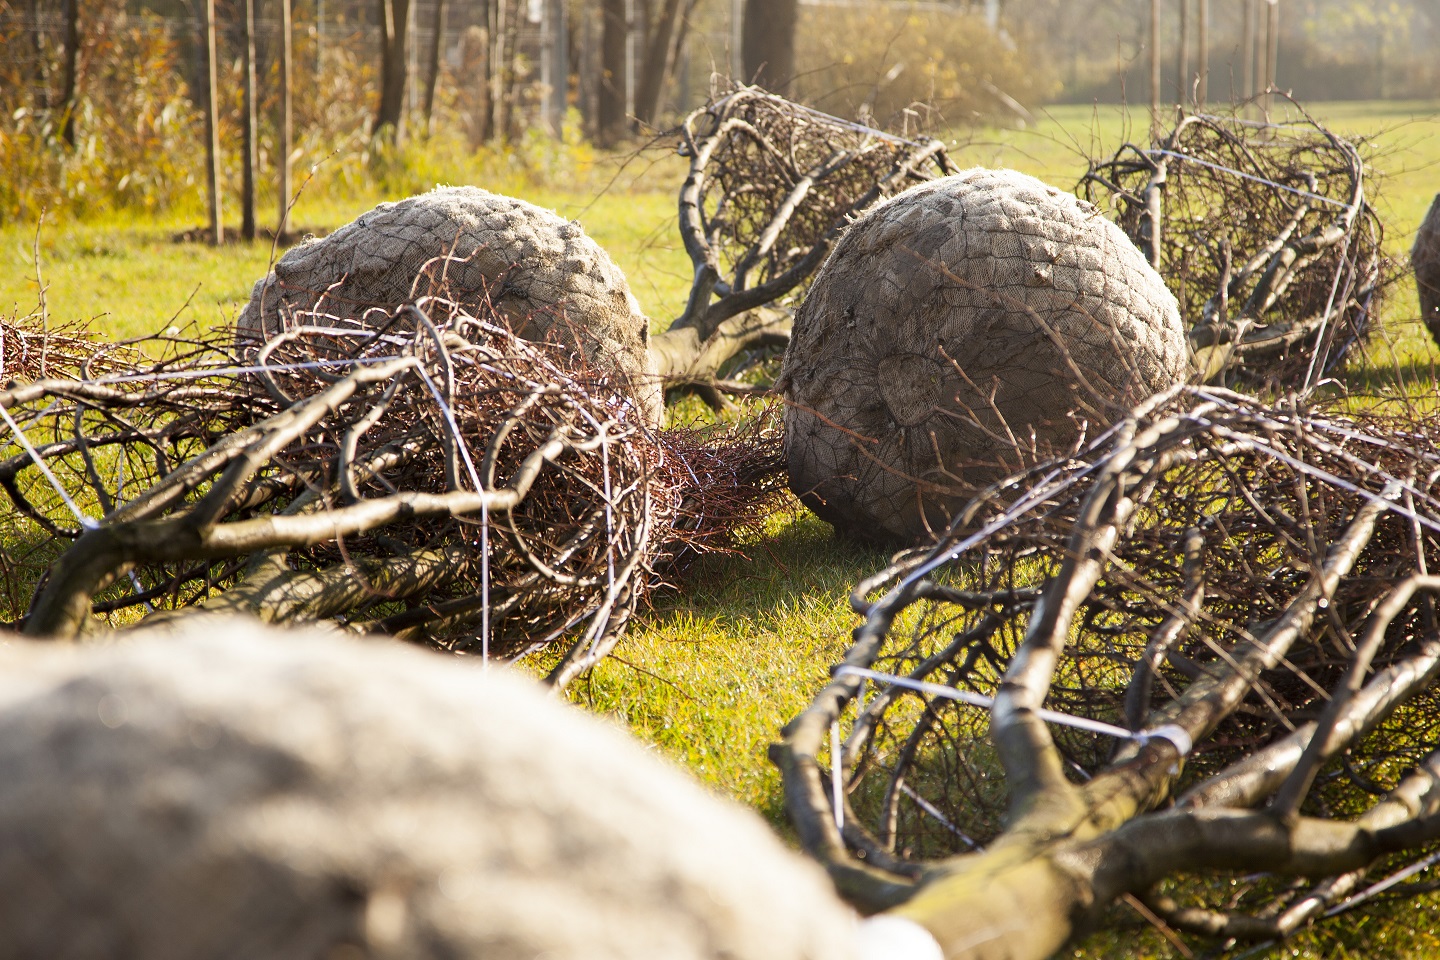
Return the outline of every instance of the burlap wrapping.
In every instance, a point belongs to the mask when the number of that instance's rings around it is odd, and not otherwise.
[[[915,187],[873,208],[850,229],[820,271],[798,315],[778,384],[786,399],[786,449],[792,490],[841,532],[876,541],[911,541],[943,526],[975,489],[1051,452],[1061,450],[1129,404],[1184,377],[1189,366],[1186,339],[1174,297],[1128,238],[1092,206],[1024,174],[978,168]]]
[[[1411,260],[1417,284],[1421,317],[1436,343],[1440,345],[1440,194],[1437,194],[1417,233],[1411,255]]]
[[[13,641],[0,653],[0,958],[197,960],[201,958],[397,958],[756,960],[848,960],[855,923],[818,867],[785,848],[754,813],[716,798],[602,722],[558,702],[529,681],[495,667],[486,671],[393,642],[348,640],[314,631],[280,633],[251,622],[209,619],[181,625],[179,638],[141,634],[100,650]]]
[[[322,239],[309,239],[286,253],[268,276],[257,282],[237,324],[239,336],[255,340],[284,329],[298,313],[313,311],[356,318],[373,308],[389,309],[428,291],[442,279],[447,296],[481,316],[476,304],[487,296],[522,337],[578,344],[588,362],[627,377],[651,425],[659,425],[663,412],[663,393],[648,355],[648,323],[621,270],[578,224],[532,204],[472,187],[451,187],[379,206]]]

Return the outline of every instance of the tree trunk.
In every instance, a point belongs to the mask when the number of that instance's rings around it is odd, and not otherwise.
[[[405,137],[403,124],[407,75],[407,34],[410,0],[381,0],[382,33],[380,90],[380,101],[373,132],[375,136],[398,143]]]
[[[465,63],[464,88],[471,101],[471,140],[476,146],[491,141],[495,134],[494,128],[491,124],[490,93],[490,17],[482,10],[479,24],[466,30],[462,55]]]
[[[214,0],[204,0],[202,11],[206,68],[206,94],[204,106],[205,121],[207,186],[207,201],[209,216],[209,231],[212,243],[218,247],[223,243],[224,237],[218,116],[218,87],[217,44]]]
[[[1198,68],[1198,77],[1196,89],[1196,107],[1203,107],[1206,102],[1208,91],[1209,53],[1209,0],[1197,0]]]
[[[1192,93],[1192,76],[1190,66],[1190,0],[1180,0],[1179,11],[1179,35],[1177,65],[1177,86],[1178,102],[1183,104],[1189,101]]]
[[[434,28],[429,51],[423,106],[424,134],[427,138],[432,132],[432,120],[435,91],[438,80],[439,66],[445,28],[445,0],[436,0],[434,19]]]
[[[314,14],[315,30],[314,73],[318,79],[322,74],[324,58],[324,25],[325,19],[324,0],[315,0]]]
[[[1263,79],[1266,91],[1265,104],[1267,115],[1273,106],[1274,96],[1272,92],[1275,87],[1279,37],[1279,7],[1278,0],[1268,0],[1266,33],[1265,68]]]
[[[41,20],[39,0],[29,0],[30,23],[34,26],[31,33],[33,45],[33,55],[38,68],[35,78],[35,104],[39,110],[48,110],[51,104],[50,89],[49,59],[45,50],[45,34],[41,26]]]
[[[1150,0],[1149,44],[1150,88],[1150,108],[1152,135],[1158,132],[1162,94],[1161,85],[1160,23],[1161,17],[1161,0]]]
[[[626,0],[602,0],[601,62],[598,88],[597,125],[599,142],[603,146],[613,146],[623,133],[627,95],[626,45],[628,25],[626,21]]]
[[[798,0],[746,0],[743,23],[742,56],[744,74],[742,79],[776,93],[784,94],[793,80],[795,68],[795,39],[798,14]]]
[[[514,21],[518,19],[513,0],[496,0],[489,12],[492,18],[490,35],[491,39],[491,51],[489,60],[490,80],[491,137],[508,141],[510,130],[510,79],[513,45],[512,33]]]
[[[635,120],[640,124],[650,125],[655,122],[659,107],[659,101],[664,82],[670,71],[672,47],[671,42],[679,17],[680,0],[665,0],[658,19],[653,25],[648,25],[643,62],[635,93]]]
[[[75,147],[75,130],[74,115],[78,106],[78,52],[80,40],[79,21],[80,13],[79,8],[81,0],[67,0],[65,11],[65,38],[63,72],[63,86],[61,100],[63,111],[60,130],[60,136],[69,147]]]
[[[258,131],[256,97],[256,58],[255,45],[256,21],[255,0],[244,0],[243,45],[244,97],[242,180],[242,217],[241,234],[246,241],[253,241],[257,236],[256,215],[256,169],[258,165]]]
[[[1249,100],[1255,93],[1256,32],[1257,6],[1258,0],[1244,0],[1243,11],[1243,23],[1240,55],[1242,59],[1240,101]]]
[[[564,0],[545,0],[543,18],[542,61],[542,84],[546,89],[542,111],[546,125],[552,135],[558,139],[562,136],[564,117],[568,103],[569,67],[566,13]]]
[[[277,237],[283,235],[286,226],[291,198],[291,186],[292,92],[292,33],[291,0],[279,0],[280,6],[281,33],[279,45],[279,99],[277,175],[278,199]]]

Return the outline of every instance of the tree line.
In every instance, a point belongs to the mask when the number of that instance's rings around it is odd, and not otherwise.
[[[704,98],[704,76],[712,71],[783,92],[846,117],[861,115],[883,124],[922,98],[950,124],[991,116],[1022,119],[1036,106],[1055,100],[1148,102],[1156,109],[1177,103],[1242,101],[1273,86],[1307,99],[1434,95],[1440,68],[1426,52],[1440,41],[1440,14],[1422,0],[1373,5],[1347,0],[957,0],[918,2],[891,0],[137,0],[121,8],[94,0],[0,0],[0,105],[8,116],[23,108],[55,118],[46,136],[74,151],[80,103],[123,18],[159,20],[175,42],[188,98],[203,112],[213,238],[219,240],[219,161],[223,112],[239,117],[241,233],[255,234],[254,197],[261,127],[268,137],[282,221],[296,124],[317,111],[296,101],[321,96],[316,83],[328,58],[345,51],[345,95],[365,98],[364,114],[330,119],[394,144],[435,131],[437,114],[462,103],[466,135],[475,144],[504,143],[533,128],[560,135],[573,109],[584,137],[608,147],[639,131],[662,128]]]

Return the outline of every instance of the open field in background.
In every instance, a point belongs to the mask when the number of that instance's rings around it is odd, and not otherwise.
[[[686,576],[679,591],[664,592],[608,661],[575,688],[575,699],[616,720],[721,792],[758,809],[784,830],[778,778],[765,756],[777,728],[803,706],[843,650],[856,620],[846,604],[850,585],[883,564],[887,557],[833,541],[828,526],[798,508],[773,520],[767,539],[747,546],[745,556],[704,557]],[[172,239],[200,225],[193,212],[144,221],[46,222],[38,235],[39,265],[50,315],[59,321],[95,317],[99,328],[117,337],[142,335],[175,322],[229,323],[272,258],[270,242],[214,248]],[[626,272],[641,303],[660,329],[682,308],[691,273],[672,223],[684,164],[675,156],[659,151],[632,156],[623,165],[599,159],[562,185],[487,181],[485,170],[449,170],[450,180],[501,189],[580,221]],[[1378,203],[1392,255],[1402,259],[1440,182],[1440,102],[1321,105],[1313,112],[1339,132],[1373,136],[1369,162],[1381,175]],[[1070,189],[1085,169],[1085,156],[1106,156],[1127,139],[1144,140],[1146,115],[1113,107],[1057,107],[1045,112],[1035,130],[974,130],[953,148],[958,163],[1014,167]],[[1440,947],[1431,931],[1440,926],[1440,902],[1426,900],[1357,921],[1335,924],[1285,947],[1306,956],[1433,956]],[[1414,284],[1405,280],[1394,290],[1385,310],[1384,329],[1346,379],[1374,387],[1398,369],[1426,378],[1440,354],[1418,325]],[[0,313],[27,312],[37,304],[34,223],[0,230]],[[291,217],[299,230],[331,230],[388,197],[369,195],[302,196]],[[1159,936],[1143,931],[1138,939],[1118,937],[1088,944],[1077,956],[1145,956],[1170,953]]]

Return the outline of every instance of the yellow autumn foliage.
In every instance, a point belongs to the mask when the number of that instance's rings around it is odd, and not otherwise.
[[[917,129],[995,119],[1014,120],[1059,92],[1055,71],[1039,56],[1031,53],[1023,35],[1012,34],[1003,23],[993,31],[980,14],[917,4],[879,6],[803,5],[797,37],[797,76],[793,93],[805,102],[841,116],[870,116],[883,127]]]

